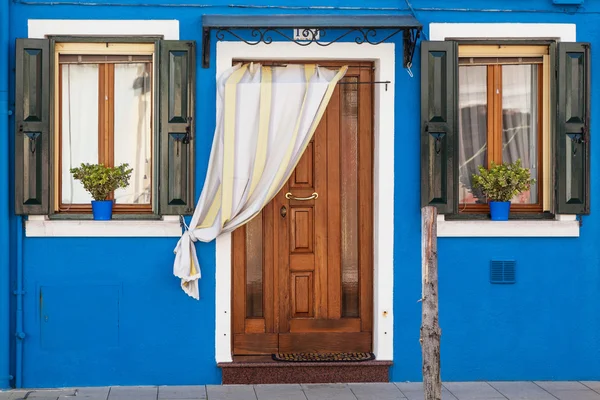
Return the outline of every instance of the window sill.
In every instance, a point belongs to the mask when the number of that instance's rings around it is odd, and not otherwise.
[[[112,220],[106,221],[84,220],[51,220],[46,216],[29,216],[25,224],[25,233],[26,237],[180,237],[182,233],[180,222],[178,216],[165,216],[158,220]]]
[[[494,221],[488,220],[446,220],[445,215],[438,215],[437,228],[437,233],[438,237],[579,237],[579,222],[574,215],[557,215],[554,219]]]

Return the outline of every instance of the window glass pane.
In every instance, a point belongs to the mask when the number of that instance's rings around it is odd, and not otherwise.
[[[504,162],[514,162],[520,158],[522,162],[522,166],[530,169],[532,177],[538,181],[538,69],[538,65],[503,65],[502,70],[502,80],[503,84],[502,99],[503,130],[502,135],[502,156]],[[524,192],[512,199],[512,203],[527,204],[536,204],[538,200],[538,185],[534,184],[529,191]]]
[[[459,70],[459,202],[463,204],[486,203],[484,196],[477,190],[472,190],[472,174],[478,174],[478,166],[483,165],[487,168],[487,66],[464,66],[460,65]]]
[[[359,317],[359,272],[358,263],[359,259],[358,220],[358,83],[358,77],[349,77],[344,80],[345,85],[340,85],[342,113],[341,124],[340,150],[341,166],[340,198],[341,216],[341,256],[342,278],[342,317]]]
[[[95,64],[86,64],[84,65],[61,65],[61,97],[60,101],[61,129],[61,199],[63,204],[89,204],[92,199],[91,195],[85,191],[80,181],[74,180],[70,172],[70,168],[78,166],[82,163],[98,163],[98,106],[99,66]]]
[[[253,317],[258,318],[263,317],[263,215],[262,212],[246,224],[246,317],[251,318]]]
[[[127,64],[114,64],[114,165],[117,166],[123,163],[128,163],[133,170],[129,187],[115,190],[115,202],[123,204],[149,204],[151,200],[152,162],[152,151],[151,120],[152,116],[151,63],[131,63]]]

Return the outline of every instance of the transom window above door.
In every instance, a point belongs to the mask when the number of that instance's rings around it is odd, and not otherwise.
[[[422,41],[421,135],[421,205],[435,205],[441,214],[457,218],[486,218],[489,211],[487,200],[480,191],[473,187],[473,175],[479,173],[478,167],[520,160],[537,182],[528,190],[511,199],[511,218],[551,218],[556,214],[589,214],[590,190],[589,140],[590,136],[590,49],[588,43],[558,43],[551,41],[530,41],[526,42],[454,41]]]
[[[192,213],[194,202],[194,180],[195,42],[165,40],[147,37],[99,38],[54,37],[49,39],[17,39],[16,53],[15,210],[17,214],[67,215],[71,218],[90,218],[92,197],[71,174],[70,169],[85,163],[112,167],[127,163],[133,170],[129,185],[110,194],[110,198],[115,200],[114,213],[125,218],[133,214],[160,215],[183,215]]]

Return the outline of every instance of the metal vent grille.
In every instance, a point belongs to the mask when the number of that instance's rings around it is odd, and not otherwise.
[[[510,261],[492,260],[490,264],[490,282],[493,284],[512,284],[516,282],[516,261]]]

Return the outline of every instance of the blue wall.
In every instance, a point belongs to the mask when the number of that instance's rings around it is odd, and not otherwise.
[[[171,274],[175,239],[24,238],[23,255],[25,285],[25,343],[22,381],[25,387],[122,384],[195,384],[220,382],[220,372],[214,362],[215,278],[214,243],[198,245],[204,275],[200,282],[201,299],[198,303],[181,292],[178,281]],[[600,296],[599,255],[595,241],[600,225],[597,213],[585,218],[579,239],[439,239],[440,305],[442,336],[442,376],[446,380],[600,379]],[[397,38],[396,108],[395,293],[394,366],[390,377],[395,381],[420,380],[420,349],[419,345],[420,297],[419,118],[419,57],[415,57],[414,79],[401,68],[401,43]],[[112,6],[72,5],[53,5],[39,0],[15,1],[11,4],[10,54],[14,54],[14,38],[27,37],[27,19],[179,19],[181,39],[201,40],[200,15],[210,13],[407,13],[401,0],[371,0],[367,9],[363,0],[318,0],[310,10],[292,0],[260,0],[260,6],[247,6],[251,1],[215,0],[207,7],[188,0],[180,0],[185,7],[169,5],[163,0],[144,0],[145,6],[135,6],[136,0],[113,0]],[[526,2],[459,0],[452,2],[453,10],[440,10],[440,0],[412,0],[412,4],[427,33],[430,22],[549,22],[577,23],[577,40],[595,43],[600,27],[600,5],[588,0],[582,9],[553,7],[550,0],[530,0]],[[198,69],[197,110],[197,189],[202,187],[215,121],[215,45],[213,41],[211,69]],[[517,260],[517,284],[490,286],[488,268],[491,258]],[[599,163],[592,157],[592,193],[596,193]],[[481,7],[511,11],[464,11]],[[599,71],[597,54],[593,53],[594,74]],[[599,196],[592,196],[592,210],[597,210]],[[594,140],[591,152],[600,151]],[[593,93],[600,80],[593,79]],[[593,114],[597,115],[598,105],[593,103]],[[14,99],[14,80],[9,98]],[[11,216],[14,235],[16,218]],[[13,269],[17,258],[13,248]]]

